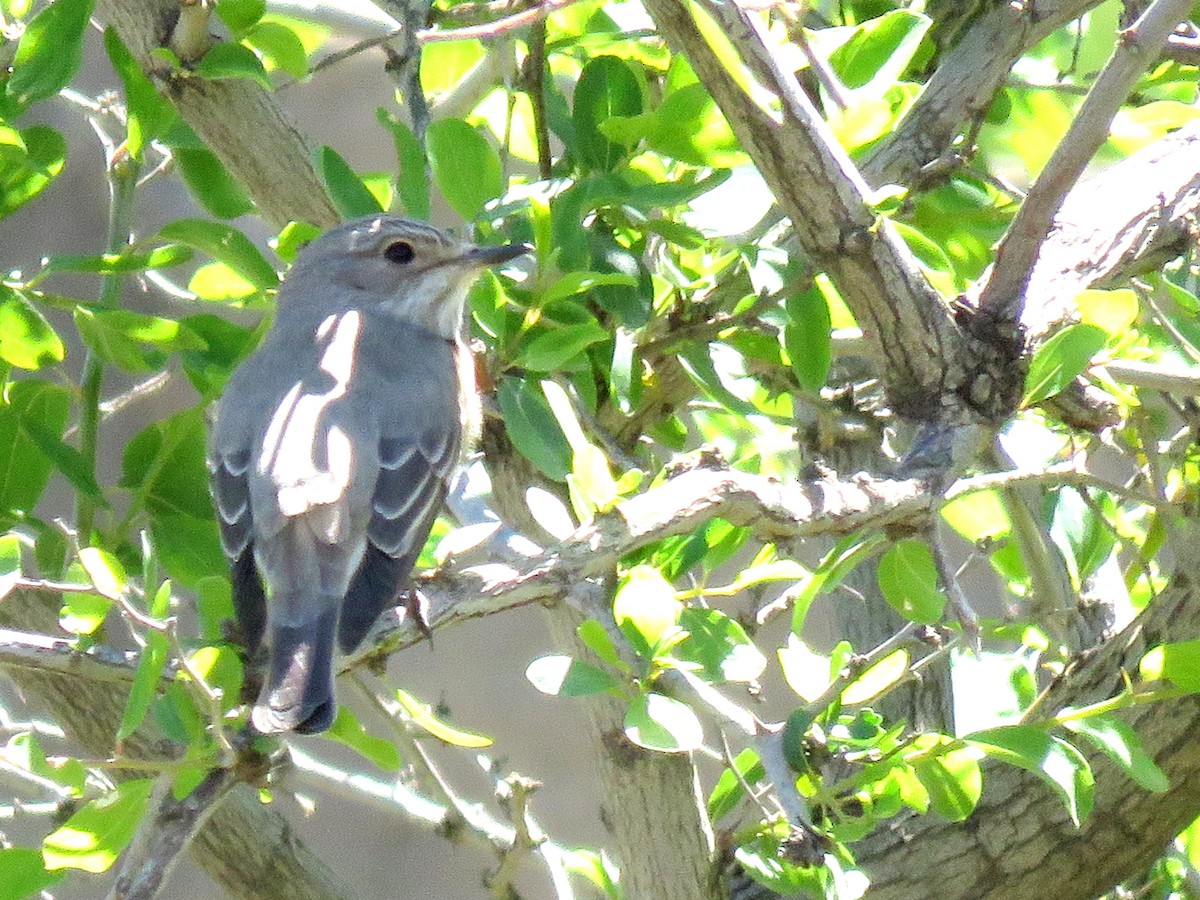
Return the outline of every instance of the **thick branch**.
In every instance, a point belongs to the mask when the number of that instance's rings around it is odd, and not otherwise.
[[[143,820],[133,843],[125,852],[117,879],[109,895],[109,900],[153,900],[165,885],[181,851],[188,845],[201,825],[236,784],[236,775],[230,769],[214,769],[186,798],[177,801],[172,794],[174,778],[170,773],[159,777],[151,799],[151,809]]]
[[[1070,823],[1060,799],[1035,778],[1009,766],[987,766],[984,795],[967,828],[929,816],[910,817],[881,830],[859,846],[859,859],[873,879],[869,900],[903,900],[935,896],[942,900],[1031,900],[1052,896],[1062,900],[1088,900],[1146,867],[1169,841],[1200,813],[1200,746],[1194,738],[1200,726],[1200,697],[1190,696],[1132,707],[1121,714],[1171,781],[1169,800],[1138,788],[1100,754],[1088,754],[1096,773],[1095,808],[1079,830]],[[1181,561],[1168,587],[1129,627],[1095,653],[1078,661],[1052,688],[1041,708],[1046,716],[1067,706],[1081,706],[1114,696],[1123,690],[1123,673],[1136,672],[1144,651],[1160,643],[1200,639],[1200,557],[1196,555],[1197,529],[1193,521],[1190,538],[1180,542],[1192,552]]]
[[[906,246],[888,223],[876,217],[867,200],[871,191],[791,73],[778,63],[763,36],[759,16],[732,3],[708,6],[762,87],[750,97],[702,35],[688,6],[675,0],[648,0],[647,8],[670,43],[685,54],[774,193],[782,210],[789,216],[802,247],[816,267],[829,273],[884,361],[890,400],[900,413],[916,420],[941,417],[942,405],[954,402],[953,387],[962,381],[956,364],[965,343],[945,302],[931,289]],[[773,93],[782,107],[782,122],[759,95]]]
[[[673,535],[688,533],[718,515],[733,524],[752,528],[761,539],[771,541],[818,535],[845,534],[864,526],[879,527],[924,516],[936,502],[924,482],[917,480],[889,481],[861,475],[845,480],[827,479],[801,483],[786,483],[729,469],[700,468],[677,475],[661,485],[620,504],[615,512],[601,517],[522,569],[494,562],[458,571],[444,569],[419,583],[419,589],[429,599],[428,619],[434,629],[530,603],[556,603],[582,582],[611,573],[619,560],[629,553]],[[420,642],[424,634],[416,623],[384,619],[366,643],[373,649],[347,660],[353,666],[359,659]]]
[[[303,220],[325,228],[340,221],[312,165],[310,152],[303,138],[287,121],[269,94],[251,79],[209,80],[162,71],[164,64],[149,54],[166,43],[180,6],[172,0],[98,0],[95,17],[114,28],[149,74],[160,82],[182,116],[248,191],[264,217],[278,228],[292,220]]]
[[[1060,27],[1098,5],[1101,0],[1039,0],[1035,3],[992,2],[990,9],[968,26],[963,34],[945,54],[917,100],[894,130],[878,147],[863,166],[863,174],[873,186],[891,183],[910,184],[921,168],[940,158],[969,124],[983,116],[1017,60],[1025,51]]]
[[[1074,314],[1076,294],[1094,284],[1103,284],[1120,277],[1157,268],[1162,262],[1183,252],[1196,233],[1195,216],[1200,207],[1200,170],[1195,163],[1200,150],[1200,122],[1194,122],[1151,144],[1102,173],[1081,183],[1066,197],[1049,236],[1041,248],[1028,285],[1022,321],[1029,335],[1035,339]]]
[[[979,298],[979,306],[998,320],[1015,320],[1020,317],[1031,272],[1041,247],[1067,194],[1077,183],[1087,164],[1107,138],[1110,124],[1139,77],[1160,54],[1166,38],[1179,22],[1187,18],[1192,6],[1191,0],[1155,0],[1133,27],[1122,33],[1112,57],[1093,86],[1066,134],[1036,180],[1000,245],[993,270]]]

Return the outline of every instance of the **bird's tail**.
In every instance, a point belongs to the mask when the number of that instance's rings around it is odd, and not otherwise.
[[[322,603],[324,610],[314,619],[298,624],[270,623],[270,665],[267,677],[251,717],[254,729],[265,734],[293,731],[308,734],[326,731],[333,723],[336,711],[333,683],[333,652],[337,621],[337,603]]]

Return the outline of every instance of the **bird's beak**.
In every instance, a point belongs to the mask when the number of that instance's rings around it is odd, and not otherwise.
[[[493,246],[480,246],[469,249],[462,257],[465,262],[481,268],[501,264],[509,261],[529,252],[533,249],[530,245],[521,243]]]

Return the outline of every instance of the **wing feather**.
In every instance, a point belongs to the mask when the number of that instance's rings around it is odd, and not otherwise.
[[[418,438],[386,438],[380,442],[380,470],[372,500],[372,516],[368,529],[368,546],[362,563],[350,587],[340,616],[338,639],[343,652],[351,652],[363,639],[381,612],[393,605],[408,578],[432,527],[446,494],[458,455],[458,431],[456,421],[452,427],[427,431]]]

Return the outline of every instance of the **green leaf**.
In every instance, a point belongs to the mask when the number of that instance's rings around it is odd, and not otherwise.
[[[134,159],[142,161],[145,146],[161,135],[174,119],[176,114],[168,101],[163,98],[124,44],[115,29],[109,25],[104,32],[105,46],[110,60],[124,87],[127,115],[127,150]]]
[[[71,400],[65,389],[40,380],[26,380],[11,384],[7,391],[7,403],[0,407],[0,511],[32,512],[49,481],[52,464],[29,434],[29,423],[36,423],[45,432],[61,437],[66,426]]]
[[[164,567],[171,577],[186,587],[191,587],[200,579],[225,570],[227,563],[220,542],[216,524],[211,514],[203,518],[182,514],[173,514],[155,510],[150,521],[151,532]]]
[[[413,721],[434,737],[454,746],[478,749],[490,746],[494,743],[490,737],[456,728],[434,716],[429,707],[401,689],[395,689],[396,697]]]
[[[602,273],[583,271],[566,273],[538,295],[538,303],[543,306],[581,293],[588,292],[599,286],[612,285],[637,286],[637,278],[621,273]]]
[[[565,655],[547,655],[534,660],[526,669],[526,677],[537,690],[550,696],[577,697],[606,692],[620,695],[621,685],[617,678],[610,673],[591,664]]]
[[[816,597],[837,587],[855,566],[872,555],[886,539],[881,533],[868,534],[854,533],[843,538],[828,552],[812,575],[791,601],[793,606],[792,632],[797,635],[801,634],[809,610]]]
[[[234,34],[244,33],[258,23],[266,11],[266,0],[218,0],[215,6],[215,11]]]
[[[42,891],[61,880],[62,873],[47,871],[41,852],[32,848],[9,846],[0,849],[0,900],[25,900],[38,895]]]
[[[0,602],[8,595],[22,575],[22,552],[20,538],[15,534],[0,535]]]
[[[853,705],[865,703],[886,691],[902,678],[907,670],[910,656],[906,650],[899,648],[859,674],[849,686],[841,693],[842,704]]]
[[[18,43],[6,89],[7,94],[20,106],[55,95],[73,79],[82,62],[83,36],[93,9],[93,0],[56,0],[40,11],[27,25]]]
[[[199,518],[211,518],[212,512],[205,455],[205,431],[203,413],[200,409],[191,409],[153,423],[128,442],[123,456],[121,486],[137,491],[152,513],[184,514]]]
[[[198,267],[188,282],[187,289],[203,300],[234,304],[239,304],[251,301],[260,293],[260,289],[223,263],[219,262],[211,262]]]
[[[608,664],[626,671],[628,667],[620,657],[612,638],[602,624],[595,619],[589,618],[580,623],[576,630],[578,635],[583,643],[602,660]]]
[[[498,395],[506,431],[514,446],[544,474],[554,480],[562,482],[571,471],[572,451],[537,383],[521,377],[506,376],[499,382]]]
[[[200,639],[206,642],[215,642],[221,640],[223,636],[222,623],[235,621],[236,617],[232,599],[231,581],[223,575],[211,575],[200,579],[193,585],[197,596],[196,609],[200,624]]]
[[[52,760],[47,758],[36,736],[26,731],[15,735],[11,738],[0,753],[0,757],[11,764],[48,780],[65,788],[70,796],[76,798],[83,796],[89,775],[77,759],[58,757]]]
[[[998,538],[1011,533],[1012,525],[999,494],[993,490],[974,492],[957,497],[942,507],[941,513],[946,522],[967,540],[973,542]]]
[[[181,219],[167,224],[160,232],[162,237],[194,247],[223,262],[245,279],[261,289],[271,289],[278,286],[279,278],[275,270],[256,247],[240,231],[226,224],[196,219]]]
[[[129,738],[141,724],[149,710],[163,676],[164,668],[168,654],[168,641],[166,635],[160,631],[148,630],[145,635],[146,642],[141,651],[139,662],[116,736],[117,741],[123,741]]]
[[[187,317],[180,322],[206,342],[204,350],[184,351],[179,355],[187,377],[202,397],[211,398],[219,394],[236,364],[247,355],[254,345],[257,335],[248,329],[210,314],[201,314]]]
[[[1032,406],[1062,391],[1079,375],[1086,369],[1092,357],[1105,346],[1107,335],[1102,329],[1094,325],[1077,324],[1065,327],[1040,346],[1034,353],[1026,380],[1025,395],[1022,401],[1022,406]]]
[[[995,728],[969,734],[963,739],[991,756],[1024,769],[1038,776],[1060,796],[1072,820],[1077,826],[1088,817],[1092,807],[1094,779],[1090,768],[1081,753],[1070,744],[1031,726],[1016,725]]]
[[[1115,762],[1133,781],[1146,790],[1156,793],[1166,793],[1170,787],[1169,779],[1153,759],[1146,753],[1136,732],[1127,723],[1111,714],[1096,714],[1078,718],[1068,718],[1071,710],[1063,709],[1058,716],[1066,729],[1080,735]]]
[[[832,356],[831,324],[828,303],[819,289],[814,287],[800,294],[788,296],[786,303],[789,320],[784,332],[785,344],[793,371],[801,388],[814,393],[825,385],[831,364]]]
[[[35,125],[20,131],[20,138],[25,146],[25,155],[19,160],[7,160],[0,167],[0,218],[8,215],[38,195],[55,178],[61,173],[66,161],[66,142],[62,135],[54,129],[44,125]]]
[[[914,773],[929,795],[930,805],[937,814],[950,821],[963,821],[975,810],[982,792],[982,773],[976,752],[970,748],[959,748],[928,757],[919,757],[912,762]],[[950,740],[941,736],[923,735],[916,739],[916,745],[922,749],[929,749]]]
[[[940,620],[947,600],[940,586],[938,573],[932,554],[924,541],[909,538],[897,543],[885,553],[879,562],[877,576],[880,588],[887,602],[905,617],[918,624],[933,624]]]
[[[395,744],[368,732],[349,709],[339,705],[335,721],[323,737],[336,741],[354,750],[385,772],[399,772],[402,762],[399,751]]]
[[[22,293],[0,284],[0,359],[12,366],[29,370],[34,370],[62,361],[65,356],[65,347],[61,339],[50,324]]]
[[[1160,645],[1153,648],[1144,655],[1139,665],[1139,672],[1145,680],[1167,680],[1183,690],[1191,692],[1200,692],[1200,640],[1191,640]]]
[[[75,311],[75,321],[81,337],[101,358],[129,372],[140,372],[161,368],[169,353],[178,350],[191,350],[202,349],[206,346],[203,340],[177,321],[133,312],[129,310],[78,306]]]
[[[619,498],[616,481],[612,477],[608,459],[600,449],[589,443],[582,443],[573,450],[572,472],[568,475],[567,482],[573,508],[581,524],[590,524],[594,519],[594,512],[611,510]]]
[[[289,265],[294,264],[299,253],[306,244],[318,238],[321,234],[321,229],[308,223],[298,222],[291,222],[281,230],[278,237],[273,244],[276,254]]]
[[[644,564],[632,568],[624,577],[614,596],[613,613],[615,621],[640,655],[647,656],[666,638],[678,631],[683,606],[675,597],[674,589],[656,568]]]
[[[653,148],[685,163],[724,169],[744,164],[747,158],[724,115],[704,86],[696,82],[673,92],[665,98],[657,113],[658,125],[647,138]]]
[[[572,119],[576,141],[575,148],[585,166],[605,171],[612,170],[625,154],[624,149],[604,136],[599,129],[600,124],[614,116],[637,116],[642,110],[643,104],[640,84],[630,67],[620,58],[613,56],[598,56],[589,61],[584,67],[575,87]]]
[[[77,449],[65,443],[59,436],[39,422],[34,420],[24,422],[24,429],[27,436],[64,476],[77,491],[94,499],[104,506],[108,505],[98,484],[91,466]]]
[[[251,212],[254,208],[253,202],[243,188],[233,177],[221,161],[208,148],[188,147],[173,148],[173,158],[183,180],[193,195],[208,212],[218,217],[231,219]]]
[[[243,43],[249,46],[272,67],[280,69],[295,78],[304,78],[308,73],[308,57],[301,39],[293,29],[279,22],[258,22],[243,38]]]
[[[1107,290],[1089,289],[1077,294],[1075,300],[1081,323],[1101,328],[1112,338],[1121,338],[1136,322],[1139,312],[1139,302],[1136,294],[1130,289]]]
[[[429,184],[425,153],[420,143],[409,127],[385,109],[379,108],[376,112],[377,120],[392,133],[397,157],[399,171],[397,185],[401,203],[409,216],[419,220],[429,220],[431,213]]]
[[[62,605],[59,616],[59,625],[64,631],[79,635],[90,635],[95,633],[104,623],[113,605],[113,600],[96,593],[72,593],[62,595]],[[67,571],[73,576],[82,579],[82,568],[74,565]]]
[[[766,666],[766,659],[750,639],[741,625],[720,610],[689,607],[680,612],[679,625],[689,634],[672,649],[672,657],[701,665],[703,678],[711,683],[732,682],[750,682],[760,678]]]
[[[39,275],[41,277],[57,272],[83,272],[104,275],[130,274],[154,269],[167,268],[186,262],[192,258],[192,249],[178,244],[168,243],[140,253],[129,248],[123,253],[90,255],[56,254],[48,258]],[[71,304],[72,308],[76,305],[90,306],[88,304]]]
[[[138,779],[119,783],[112,791],[82,807],[61,827],[47,836],[43,843],[43,857],[48,870],[72,868],[95,873],[106,872],[133,838],[144,814],[154,784],[153,779]]]
[[[733,769],[727,768],[723,770],[707,801],[707,809],[710,820],[714,822],[733,812],[745,794],[743,782],[753,785],[766,777],[764,768],[756,751],[748,748],[741,751],[735,759]]]
[[[244,676],[244,669],[240,654],[229,644],[201,646],[188,656],[189,667],[211,688],[221,692],[221,710],[228,711],[236,707],[239,703]],[[177,675],[177,679],[191,678],[183,673]]]
[[[930,19],[926,16],[904,10],[893,10],[857,26],[849,39],[830,54],[829,62],[846,88],[879,97],[899,79],[913,59],[930,24]]]
[[[335,207],[341,216],[346,219],[382,212],[380,204],[342,157],[329,147],[321,147],[315,153],[315,165],[318,173],[324,182]]]
[[[696,749],[703,743],[703,728],[695,713],[685,704],[672,698],[654,692],[637,696],[631,703],[624,719],[625,733],[633,743],[651,750],[666,752],[688,752]]]
[[[213,80],[232,79],[251,79],[268,91],[273,90],[273,85],[259,58],[253,51],[239,43],[217,43],[210,48],[196,66],[195,71],[199,76]]]
[[[497,151],[481,134],[465,122],[457,119],[441,119],[430,124],[425,135],[433,179],[442,195],[453,210],[465,219],[473,219],[482,212],[486,203],[499,197],[505,190],[504,174]]]
[[[513,361],[515,365],[535,371],[550,372],[561,370],[569,363],[577,362],[587,347],[609,338],[609,332],[593,321],[584,324],[545,329],[534,335],[517,354]]]

